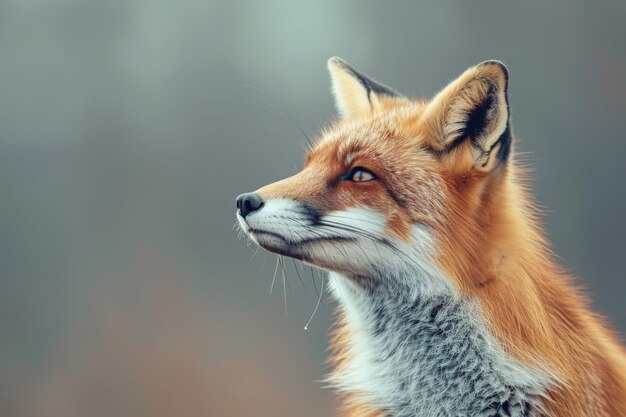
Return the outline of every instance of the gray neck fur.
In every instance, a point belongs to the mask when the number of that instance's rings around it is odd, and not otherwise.
[[[404,280],[383,280],[375,286],[366,287],[332,272],[329,277],[335,294],[344,310],[353,338],[349,341],[351,360],[345,371],[331,378],[331,382],[342,391],[358,393],[362,400],[391,417],[453,416],[526,417],[541,416],[547,378],[510,358],[485,326],[478,307],[445,284],[435,291],[417,291]]]

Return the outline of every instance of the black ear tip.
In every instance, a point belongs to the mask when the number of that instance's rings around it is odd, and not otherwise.
[[[350,66],[346,61],[341,58],[337,56],[333,56],[327,61],[327,65],[329,68],[333,67],[350,68]]]
[[[496,60],[486,60],[478,65],[477,68],[486,67],[491,66],[496,67],[503,73],[505,80],[508,86],[509,76],[509,71],[507,67],[502,61]]]

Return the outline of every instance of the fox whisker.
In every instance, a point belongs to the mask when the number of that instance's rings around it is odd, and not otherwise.
[[[273,292],[273,290],[277,274],[280,261],[280,255],[278,255],[274,274],[273,277],[270,289],[270,296]]]
[[[317,287],[314,275],[314,269],[315,268],[311,267],[309,268],[311,272],[311,276],[316,293],[319,297],[319,291]]]
[[[284,257],[281,255],[279,259],[282,267],[282,281],[283,285],[284,301],[285,316],[287,316],[287,300],[286,283],[285,264]]]
[[[294,258],[292,258],[292,263],[299,280],[304,288],[305,291],[308,297],[310,297],[308,290],[303,281],[296,262]]]
[[[321,302],[322,297],[324,288],[324,281],[322,276],[321,286],[321,290],[318,298],[317,303],[309,319],[304,327],[304,330],[308,330],[308,326],[309,326],[317,311]]]

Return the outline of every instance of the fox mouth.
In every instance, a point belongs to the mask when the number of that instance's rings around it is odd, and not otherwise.
[[[251,229],[248,230],[248,233],[255,236],[255,237],[264,236],[264,235],[270,237],[275,238],[281,240],[286,244],[289,244],[285,238],[281,235],[277,233],[274,232],[251,228]]]
[[[274,232],[255,229],[250,229],[248,232],[251,238],[261,247],[266,250],[277,254],[299,259],[303,258],[299,252],[299,246],[289,242],[281,235]]]
[[[304,238],[296,242],[290,241],[280,234],[275,232],[252,228],[247,231],[257,244],[264,249],[279,255],[283,255],[303,261],[311,262],[312,260],[307,254],[306,246],[324,243],[347,242],[356,240],[354,238],[346,237],[318,237]]]

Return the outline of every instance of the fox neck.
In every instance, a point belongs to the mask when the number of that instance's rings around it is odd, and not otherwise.
[[[482,308],[481,298],[478,294],[485,282],[497,281],[491,263],[478,262],[474,253],[466,253],[466,259],[460,264],[474,267],[465,269],[446,268],[445,262],[436,263],[425,257],[416,261],[425,267],[419,270],[399,272],[398,276],[369,277],[376,285],[364,286],[354,277],[330,273],[331,285],[342,309],[344,329],[335,340],[334,347],[338,353],[335,376],[331,380],[341,390],[391,417],[440,415],[531,416],[540,415],[542,401],[552,381],[550,376],[537,370],[541,364],[529,367],[506,352],[494,334]],[[521,238],[517,236],[499,236],[503,240]],[[462,248],[453,248],[457,257]],[[491,255],[497,258],[507,255],[496,253]],[[492,247],[507,247],[492,243]],[[477,230],[482,226],[477,221]]]
[[[407,286],[405,277],[401,280],[387,278],[378,286],[366,288],[358,285],[349,277],[331,274],[330,279],[334,293],[342,305],[347,335],[344,339],[336,374],[331,380],[340,390],[351,393],[391,417],[446,415],[475,415],[498,416],[495,410],[500,409],[512,416],[533,416],[540,408],[540,398],[544,394],[547,377],[525,367],[507,356],[487,330],[481,319],[478,307],[462,297],[449,286],[427,294],[416,292]],[[427,277],[434,281],[443,277]]]

